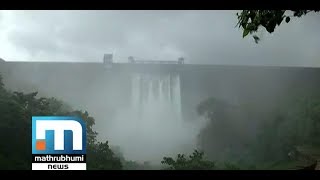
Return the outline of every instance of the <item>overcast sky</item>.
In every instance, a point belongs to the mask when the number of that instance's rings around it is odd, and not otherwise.
[[[320,14],[311,14],[299,19],[292,19],[289,24],[284,23],[272,34],[268,34],[265,30],[260,33],[262,39],[259,44],[255,44],[252,37],[242,38],[242,31],[235,27],[237,23],[236,11],[0,11],[0,57],[8,61],[86,61],[97,62],[102,61],[103,53],[114,53],[114,61],[122,62],[126,61],[128,56],[133,56],[141,59],[174,60],[181,56],[185,57],[187,63],[231,64],[262,65],[307,66],[320,66]]]

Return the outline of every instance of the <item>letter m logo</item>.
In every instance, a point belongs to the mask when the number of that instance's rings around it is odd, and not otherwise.
[[[49,116],[33,116],[32,119],[32,150],[33,154],[72,154],[85,153],[86,141],[86,127],[84,122],[80,119],[76,117],[71,117]]]

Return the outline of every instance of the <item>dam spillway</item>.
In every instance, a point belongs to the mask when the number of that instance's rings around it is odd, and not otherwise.
[[[177,121],[181,121],[181,102],[180,81],[179,74],[165,74],[143,73],[135,73],[132,75],[131,88],[131,103],[132,107],[137,111],[142,118],[149,118],[148,113],[154,115],[162,111],[174,117]]]

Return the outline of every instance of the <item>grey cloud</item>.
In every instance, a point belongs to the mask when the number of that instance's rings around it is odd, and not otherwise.
[[[320,44],[319,33],[319,15],[311,14],[300,19],[294,19],[288,24],[283,24],[271,35],[264,32],[260,44],[255,44],[251,36],[243,39],[241,30],[235,27],[237,22],[236,11],[39,11],[14,12],[13,23],[21,24],[9,32],[9,41],[17,47],[26,49],[32,57],[47,61],[66,58],[77,60],[100,61],[104,52],[115,52],[115,59],[120,61],[131,55],[143,58],[162,59],[175,59],[179,56],[185,56],[188,63],[238,64],[267,65],[288,65],[319,66],[320,63],[315,60],[319,55],[318,48]]]

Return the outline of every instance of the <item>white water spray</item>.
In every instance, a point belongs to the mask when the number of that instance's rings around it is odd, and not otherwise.
[[[138,114],[140,119],[147,121],[144,123],[152,122],[155,116],[160,116],[164,118],[163,121],[164,123],[168,118],[172,119],[176,119],[174,121],[181,122],[181,107],[180,84],[180,80],[179,75],[175,74],[134,74],[132,81],[132,91],[131,95],[132,99],[132,107]],[[165,112],[167,114],[161,114]]]
[[[180,78],[178,74],[137,73],[132,75],[131,84],[131,99],[128,99],[129,107],[128,109],[123,109],[117,113],[118,115],[109,136],[113,143],[119,145],[127,159],[139,161],[148,161],[160,163],[164,156],[172,156],[178,153],[190,152],[194,147],[195,139],[198,129],[194,124],[189,124],[183,121],[181,110],[181,101]]]

